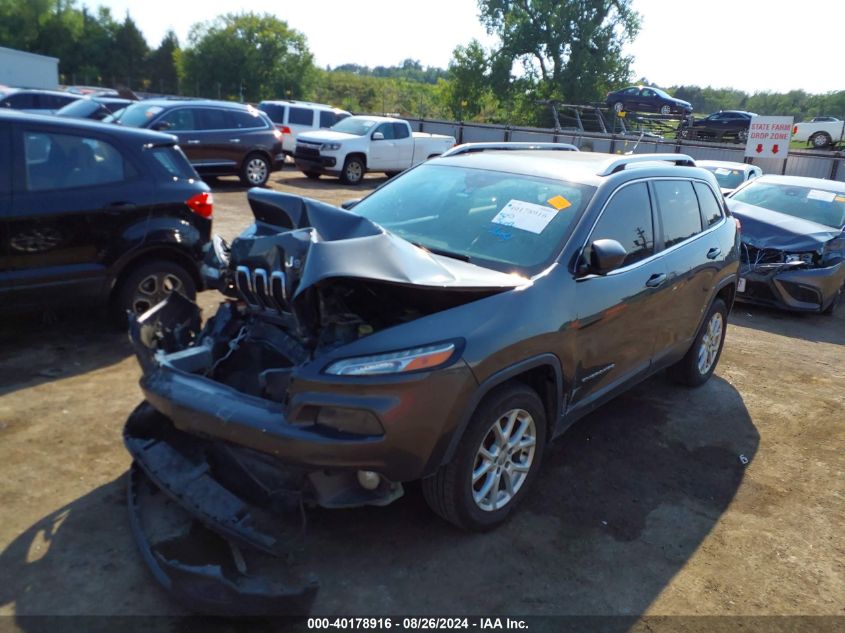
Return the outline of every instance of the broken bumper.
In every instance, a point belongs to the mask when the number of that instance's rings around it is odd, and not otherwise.
[[[302,533],[294,514],[275,513],[271,516],[265,509],[243,499],[214,479],[208,463],[201,458],[206,448],[200,443],[185,443],[160,415],[144,403],[129,417],[124,436],[125,444],[135,458],[129,474],[128,503],[131,529],[142,556],[158,582],[190,610],[207,614],[233,616],[307,614],[319,589],[316,578],[291,570],[278,558],[290,552]]]
[[[740,283],[740,291],[737,292],[736,300],[796,311],[821,312],[828,308],[845,282],[845,261],[832,266],[823,268],[805,268],[793,269],[773,267],[769,269],[759,267],[754,269],[746,265],[740,271],[740,278],[746,281]]]

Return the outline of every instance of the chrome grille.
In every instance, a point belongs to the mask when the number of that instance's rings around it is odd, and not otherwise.
[[[288,311],[286,277],[284,272],[276,271],[269,273],[266,269],[257,268],[252,270],[246,266],[240,266],[236,267],[235,281],[236,289],[243,300],[253,309],[266,310],[282,312]]]

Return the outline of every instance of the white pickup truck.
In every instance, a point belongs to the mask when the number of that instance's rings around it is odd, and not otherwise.
[[[816,148],[822,148],[827,147],[839,142],[842,137],[844,122],[833,117],[819,117],[808,122],[801,122],[794,125],[792,141],[804,141]]]
[[[366,172],[383,172],[391,176],[428,159],[443,153],[456,144],[453,136],[413,133],[407,121],[388,117],[370,116],[351,116],[337,123],[330,129],[304,133],[298,135],[294,155],[296,165],[308,178],[316,179],[325,174],[340,177],[342,182],[354,185],[360,183]]]

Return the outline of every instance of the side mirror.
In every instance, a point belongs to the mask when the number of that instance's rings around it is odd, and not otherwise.
[[[361,200],[360,198],[358,199],[353,199],[347,200],[342,202],[340,206],[344,209],[349,210],[356,206]]]
[[[620,267],[628,254],[626,250],[618,241],[610,239],[600,239],[592,242],[590,246],[590,260],[588,264],[586,272],[602,275],[606,274]]]
[[[372,140],[377,141],[384,140],[384,134],[380,132],[374,132],[372,136]]]
[[[164,131],[170,128],[171,124],[165,121],[161,121],[154,123],[151,127],[151,129],[157,131]]]

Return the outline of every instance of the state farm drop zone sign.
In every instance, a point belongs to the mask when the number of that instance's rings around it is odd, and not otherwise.
[[[751,119],[745,153],[745,157],[787,158],[793,123],[793,117],[785,116],[756,116]]]

